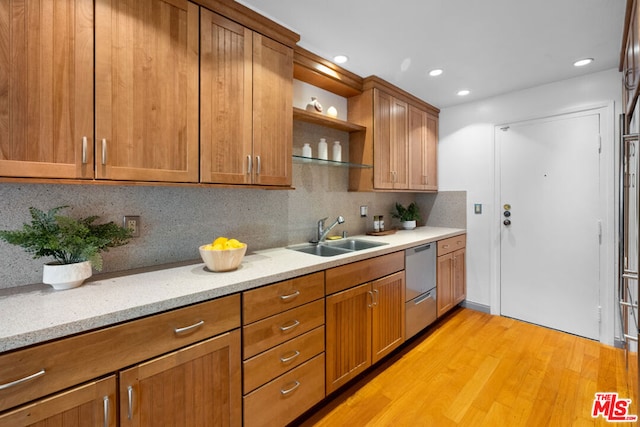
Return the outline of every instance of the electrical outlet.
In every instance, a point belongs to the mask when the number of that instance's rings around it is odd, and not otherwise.
[[[123,227],[128,228],[132,233],[132,237],[139,237],[140,235],[140,216],[124,216],[123,219]]]

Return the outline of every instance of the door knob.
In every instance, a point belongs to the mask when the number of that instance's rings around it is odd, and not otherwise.
[[[511,225],[511,221],[509,219],[505,219],[503,222],[504,225],[507,226]]]

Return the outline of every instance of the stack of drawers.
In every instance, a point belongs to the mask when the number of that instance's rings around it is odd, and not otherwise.
[[[286,425],[325,397],[324,298],[324,272],[318,272],[249,291],[243,292],[243,355],[244,425],[249,427],[263,425],[267,426]]]

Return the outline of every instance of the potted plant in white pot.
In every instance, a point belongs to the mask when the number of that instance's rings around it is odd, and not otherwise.
[[[79,286],[92,275],[92,267],[98,271],[102,270],[102,258],[100,253],[112,247],[122,246],[128,242],[131,235],[131,231],[112,222],[101,224],[94,224],[98,216],[92,216],[77,219],[57,214],[67,206],[60,206],[45,212],[33,207],[29,208],[32,219],[30,224],[24,224],[22,230],[0,230],[0,239],[12,244],[20,246],[37,258],[49,256],[53,257],[55,261],[44,265],[43,274],[43,282],[50,285],[57,290],[73,288]]]
[[[416,228],[416,224],[417,220],[421,220],[419,208],[414,201],[405,208],[401,203],[395,203],[395,211],[391,212],[392,217],[397,218],[401,221],[404,229],[411,230]]]

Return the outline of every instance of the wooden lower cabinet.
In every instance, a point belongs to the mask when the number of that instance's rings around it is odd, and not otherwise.
[[[203,426],[241,426],[240,330],[238,329],[135,366],[120,372],[120,426],[150,427],[162,425]]]
[[[437,271],[437,315],[439,317],[461,302],[466,298],[466,240],[464,235],[451,238],[438,242]]]
[[[336,390],[403,343],[405,331],[405,287],[404,270],[326,297],[326,390],[327,394]]]
[[[86,427],[115,427],[117,418],[116,385],[115,374],[106,378],[88,383],[37,401],[7,413],[0,415],[0,427],[23,427],[27,426],[48,427],[60,426],[65,427],[79,426]]]
[[[254,391],[244,397],[244,426],[267,426],[271,427],[284,426],[288,424],[325,397],[324,373],[325,359],[326,354],[322,353],[292,370],[278,377]]]

